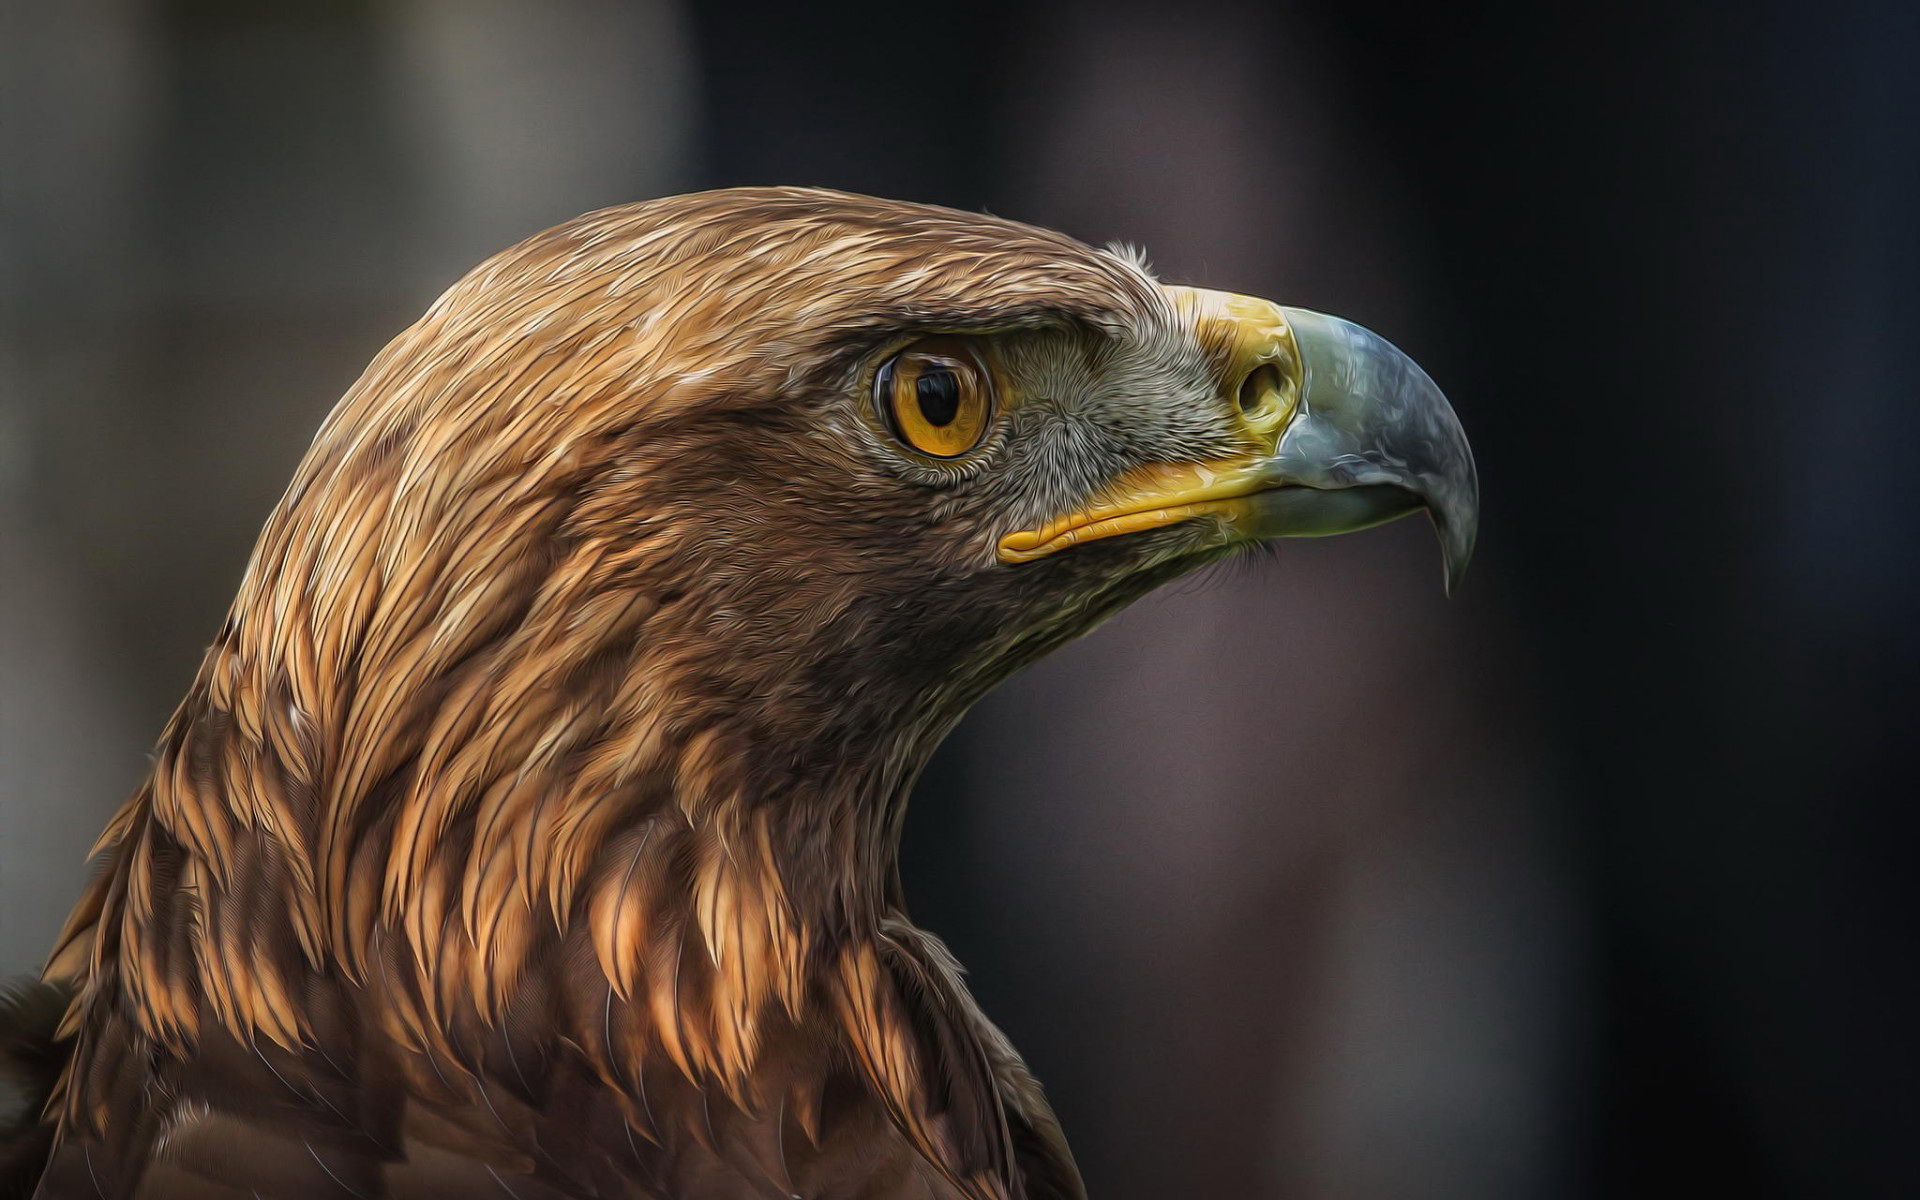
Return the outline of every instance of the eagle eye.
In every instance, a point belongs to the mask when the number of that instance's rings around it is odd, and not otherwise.
[[[883,420],[892,435],[915,452],[931,457],[947,459],[960,457],[977,447],[985,436],[993,410],[992,380],[977,354],[958,338],[931,338],[910,345],[884,362],[874,380],[875,403]]]

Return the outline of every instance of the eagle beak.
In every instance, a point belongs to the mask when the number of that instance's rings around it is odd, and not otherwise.
[[[1416,363],[1376,333],[1339,318],[1247,297],[1187,288],[1168,289],[1215,365],[1242,433],[1257,449],[1250,456],[1196,463],[1155,464],[1126,473],[1088,506],[1036,528],[1003,537],[998,553],[1005,562],[1031,561],[1079,543],[1211,516],[1222,523],[1232,541],[1330,535],[1364,529],[1425,508],[1442,543],[1447,594],[1452,595],[1471,557],[1477,529],[1478,483],[1465,433],[1442,392]]]

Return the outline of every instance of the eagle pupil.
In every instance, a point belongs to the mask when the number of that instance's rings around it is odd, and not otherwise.
[[[951,367],[936,363],[928,366],[917,379],[915,385],[916,400],[924,421],[935,427],[944,427],[952,423],[958,415],[961,397],[961,387],[958,375]]]

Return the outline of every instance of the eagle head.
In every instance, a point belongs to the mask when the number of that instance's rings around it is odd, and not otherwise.
[[[1135,260],[1008,220],[814,190],[744,188],[590,213],[483,264],[386,350],[327,425],[280,515],[301,543],[264,543],[250,576],[314,617],[320,672],[392,673],[418,688],[473,654],[544,629],[565,645],[540,676],[603,714],[635,675],[683,710],[661,724],[703,737],[745,790],[784,794],[801,776],[893,801],[940,736],[987,687],[1162,582],[1270,536],[1341,532],[1429,506],[1446,546],[1449,586],[1471,552],[1476,491],[1471,459],[1452,411],[1422,371],[1376,336],[1342,321],[1249,298],[1161,285]],[[431,662],[404,652],[426,634]],[[348,699],[333,685],[315,707]]]
[[[741,188],[605,209],[540,234],[477,267],[379,355],[327,420],[259,540],[232,610],[159,746],[152,775],[101,840],[108,867],[78,908],[48,973],[80,984],[64,1139],[109,1138],[115,1104],[186,1103],[175,1146],[245,1091],[210,1044],[252,1047],[280,1078],[333,1078],[373,1069],[433,1122],[388,1114],[380,1147],[421,1139],[471,1155],[509,1130],[549,1151],[593,1123],[551,1120],[557,1088],[604,1088],[609,1112],[656,1147],[660,1171],[721,1151],[716,1095],[748,1126],[776,1110],[821,1147],[828,1110],[870,1103],[892,1138],[963,1195],[1019,1195],[1018,1172],[1072,1176],[1030,1079],[966,998],[943,951],[905,923],[893,868],[906,792],[939,739],[988,687],[1161,583],[1270,537],[1340,533],[1425,508],[1439,529],[1450,586],[1472,551],[1477,491],[1467,443],[1441,392],[1405,355],[1357,325],[1262,300],[1160,284],[1137,259],[1004,219],[817,190]]]

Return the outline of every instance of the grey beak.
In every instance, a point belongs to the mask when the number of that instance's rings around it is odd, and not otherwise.
[[[1282,308],[1302,358],[1304,370],[1298,408],[1271,457],[1259,469],[1274,487],[1256,496],[1258,537],[1320,536],[1362,529],[1426,508],[1442,545],[1447,595],[1452,595],[1471,557],[1477,533],[1478,485],[1474,461],[1464,432],[1447,399],[1423,369],[1385,339],[1357,324],[1305,309]]]

